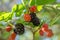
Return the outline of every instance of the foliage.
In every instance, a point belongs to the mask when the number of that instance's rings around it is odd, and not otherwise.
[[[36,5],[37,7],[37,15],[41,21],[41,23],[45,22],[49,24],[51,26],[55,24],[60,24],[60,20],[59,22],[60,18],[60,11],[59,7],[60,9],[60,4],[58,4],[52,5],[57,1],[55,0],[23,0],[25,1],[22,0],[22,3],[20,4],[16,4],[12,7],[12,11],[10,12],[0,12],[0,21],[9,22],[7,21],[12,20],[17,23],[18,22],[20,22],[24,24],[24,25],[28,25],[31,26],[29,25],[33,26],[33,28],[37,30],[32,24],[24,21],[23,16],[26,11],[28,11],[28,7],[33,6],[31,5]],[[18,20],[16,21],[15,21],[12,19],[15,14],[16,19],[18,16]],[[37,39],[35,40],[38,40],[38,35],[39,37],[38,33],[38,31],[35,36],[37,36]],[[6,34],[3,34],[3,37],[5,35],[7,38],[7,32]],[[40,28],[42,26],[40,25],[37,27]],[[9,35],[9,34],[8,33],[8,35]]]

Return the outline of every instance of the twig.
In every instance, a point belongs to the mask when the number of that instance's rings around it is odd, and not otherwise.
[[[33,33],[33,28],[31,27],[24,27],[28,29],[30,29]]]
[[[40,28],[40,26],[38,29],[34,31],[34,33],[38,31]]]
[[[29,5],[30,7],[30,5],[32,1],[33,0],[30,0]]]
[[[25,6],[24,1],[25,0],[21,0],[23,5]]]

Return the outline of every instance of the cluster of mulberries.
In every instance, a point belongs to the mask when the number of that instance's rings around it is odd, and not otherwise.
[[[43,24],[40,30],[39,29],[39,34],[42,36],[44,36],[44,34],[48,37],[52,37],[54,35],[52,30],[48,28],[48,24]]]
[[[24,33],[25,29],[24,30],[24,25],[20,23],[19,23],[15,25],[14,33],[15,31],[15,33],[20,35]]]
[[[36,13],[36,6],[33,6],[29,8],[30,13],[24,14],[24,20],[27,22],[32,22],[33,25],[38,26],[40,23],[39,18],[38,20],[38,16],[37,18],[35,11]]]
[[[31,23],[32,21],[33,25],[37,26],[41,23],[40,22],[37,16],[36,17],[36,13],[30,13],[31,17]]]

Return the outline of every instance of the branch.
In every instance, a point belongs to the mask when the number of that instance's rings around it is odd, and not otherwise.
[[[56,17],[52,20],[51,21],[50,26],[51,26],[57,22],[60,18],[60,16],[59,16],[57,17]]]
[[[39,27],[38,29],[33,32],[35,33],[41,28]]]
[[[25,6],[24,0],[21,0],[23,5]]]
[[[33,33],[33,28],[31,27],[24,27],[28,29],[30,29]]]
[[[28,5],[30,6],[31,2],[33,1],[31,0],[30,1]]]
[[[21,0],[24,7],[27,8],[25,2],[24,4],[24,0]]]
[[[42,24],[40,24],[38,29],[33,32],[36,33],[39,29],[40,31],[40,29],[42,26],[44,22],[44,21],[40,23]]]
[[[56,7],[55,9],[53,6],[45,6],[44,7],[49,13],[49,9],[48,11],[47,7],[50,8],[54,9],[53,10],[56,14],[59,13]]]
[[[5,28],[0,28],[0,34],[2,34],[4,32]]]

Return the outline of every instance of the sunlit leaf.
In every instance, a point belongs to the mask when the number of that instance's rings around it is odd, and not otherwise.
[[[17,6],[15,5],[17,4],[13,5],[12,10],[13,13],[15,11]]]
[[[43,9],[43,5],[39,5],[38,7],[37,5],[37,10],[40,11]]]
[[[13,15],[11,12],[3,12],[0,16],[0,21],[4,21],[7,20],[8,21],[9,19],[10,21]]]
[[[11,13],[7,12],[9,13],[5,13],[1,15],[0,16],[0,20],[7,18]]]
[[[16,14],[16,16],[20,16],[22,13],[25,7],[21,4],[17,4],[13,6],[12,11],[13,12],[17,13]]]
[[[25,7],[21,4],[19,4],[19,9],[21,9]]]
[[[4,19],[8,17],[11,13],[6,13],[1,16],[4,16]]]

